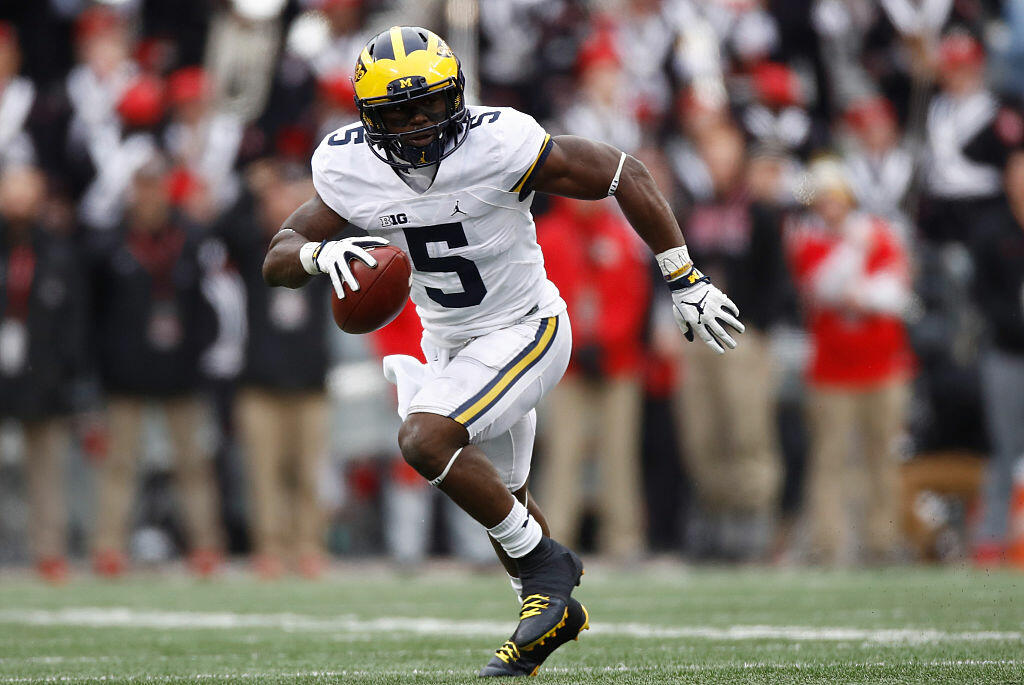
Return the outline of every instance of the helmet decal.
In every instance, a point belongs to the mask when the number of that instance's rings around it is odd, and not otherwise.
[[[413,52],[420,50],[428,50],[429,42],[428,37],[423,30],[412,27],[402,27],[400,33],[401,38],[405,55],[409,55]]]
[[[368,52],[374,61],[389,59],[394,60],[396,55],[393,41],[390,33],[381,33],[367,45]]]

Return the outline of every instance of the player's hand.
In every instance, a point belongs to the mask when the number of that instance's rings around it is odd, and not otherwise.
[[[720,354],[725,353],[725,348],[733,349],[738,345],[724,326],[728,326],[738,333],[742,333],[746,329],[738,319],[739,313],[737,306],[705,276],[698,274],[699,278],[692,285],[678,288],[673,287],[672,295],[675,318],[688,341],[692,342],[695,335]],[[678,281],[685,282],[689,279],[685,276]]]
[[[344,284],[347,284],[351,291],[356,292],[360,289],[359,283],[353,274],[349,263],[350,259],[357,259],[371,268],[377,267],[377,261],[366,249],[386,245],[390,242],[383,238],[364,236],[326,242],[315,256],[313,261],[321,273],[328,274],[338,298],[345,299]]]

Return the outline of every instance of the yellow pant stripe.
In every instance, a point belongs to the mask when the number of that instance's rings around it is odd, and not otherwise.
[[[449,416],[459,423],[466,424],[485,412],[504,395],[505,391],[535,363],[548,349],[558,327],[558,317],[548,317],[542,322],[534,341],[522,351],[485,386],[483,390],[457,409]]]

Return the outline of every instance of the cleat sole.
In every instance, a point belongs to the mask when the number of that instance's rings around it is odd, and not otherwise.
[[[574,639],[575,641],[579,641],[582,631],[590,629],[589,622],[589,613],[585,606],[581,602],[580,606],[584,613],[584,622],[582,626],[577,634]]]

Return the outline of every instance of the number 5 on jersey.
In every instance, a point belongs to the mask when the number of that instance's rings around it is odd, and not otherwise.
[[[462,223],[448,223],[433,226],[413,227],[403,227],[409,250],[415,269],[421,272],[436,273],[454,273],[459,277],[462,287],[462,292],[447,293],[438,288],[426,287],[426,294],[434,301],[446,308],[462,308],[474,306],[481,303],[486,293],[486,288],[478,269],[471,260],[458,256],[430,257],[426,246],[430,243],[444,243],[450,248],[467,247],[468,241]]]

